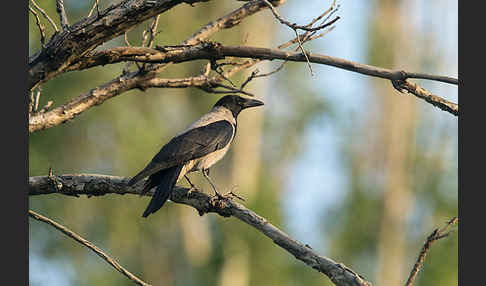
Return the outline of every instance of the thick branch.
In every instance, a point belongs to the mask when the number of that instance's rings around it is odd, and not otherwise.
[[[51,38],[46,47],[29,58],[28,73],[28,88],[31,89],[41,82],[48,80],[60,73],[76,59],[80,56],[101,44],[120,35],[132,27],[156,15],[164,12],[181,3],[206,2],[210,0],[161,0],[157,1],[135,0],[126,0],[110,6],[100,13],[102,15],[95,15],[85,18],[59,33],[56,34]]]
[[[135,88],[142,88],[145,82],[155,78],[157,72],[166,67],[168,64],[156,64],[147,68],[145,72],[133,72],[128,74],[124,74],[96,88],[92,89],[89,93],[83,94],[60,107],[54,109],[43,114],[39,114],[29,117],[29,132],[32,132],[49,128],[63,123],[73,118],[89,108],[97,104],[101,104],[103,101]],[[260,1],[253,1],[246,4],[232,12],[206,25],[192,36],[182,43],[186,45],[194,44],[209,37],[221,29],[231,28],[239,23],[245,18],[268,7]],[[285,1],[273,1],[272,3],[282,3]]]
[[[224,46],[218,43],[208,42],[204,42],[197,45],[181,46],[172,46],[160,47],[154,49],[139,47],[123,47],[97,52],[88,57],[80,59],[80,62],[71,67],[71,69],[80,69],[89,68],[94,66],[125,61],[134,61],[152,63],[176,63],[204,59],[215,60],[227,57],[248,58],[263,60],[281,60],[299,62],[309,62],[327,65],[362,74],[391,80],[394,86],[400,91],[404,89],[433,105],[456,116],[459,114],[459,109],[457,104],[448,101],[438,96],[432,94],[418,85],[406,80],[410,78],[425,79],[448,83],[457,85],[458,81],[456,78],[411,72],[407,72],[402,70],[392,70],[354,62],[343,59],[320,54],[284,51],[285,50],[245,46]]]
[[[74,232],[56,222],[33,211],[29,209],[29,216],[39,221],[43,222],[52,226],[66,235],[72,238],[76,241],[90,249],[103,259],[118,271],[128,278],[134,282],[139,285],[145,286],[149,286],[151,285],[141,280],[123,267],[115,260],[106,254],[100,249],[89,241],[80,236]]]
[[[188,205],[193,207],[202,215],[206,213],[213,212],[225,217],[233,216],[255,228],[268,237],[276,244],[312,268],[327,275],[338,286],[362,285],[371,286],[363,277],[342,264],[317,254],[308,246],[292,238],[270,223],[265,219],[242,205],[229,199],[216,199],[201,192],[180,187],[176,187],[169,199],[173,202]],[[107,194],[137,194],[141,192],[144,182],[140,182],[132,188],[126,185],[130,178],[89,174],[77,174],[75,175],[43,176],[29,178],[29,195],[51,194],[55,193],[74,196],[84,195],[93,196],[99,196]],[[152,195],[151,191],[146,195]]]
[[[305,56],[302,52],[294,52],[276,49],[246,46],[225,46],[218,43],[210,42],[205,42],[198,45],[157,47],[157,49],[153,49],[141,47],[120,47],[94,53],[90,56],[80,59],[79,69],[89,68],[98,65],[103,65],[125,61],[134,61],[154,63],[181,62],[191,61],[201,59],[222,59],[226,57],[248,58],[270,60],[281,60],[299,62],[307,62],[308,57],[309,62],[333,66],[342,69],[376,77],[392,80],[404,80],[410,78],[416,78],[433,80],[458,85],[458,80],[452,77],[440,76],[418,73],[407,72],[400,70],[394,70],[358,63],[335,57],[325,55],[306,52],[307,58]]]

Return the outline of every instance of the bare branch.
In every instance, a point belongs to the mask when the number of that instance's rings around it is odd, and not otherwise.
[[[118,77],[98,87],[93,89],[88,94],[83,94],[60,107],[45,113],[36,115],[29,118],[29,132],[32,132],[56,126],[72,119],[87,109],[108,99],[135,88],[139,88],[143,89],[142,85],[147,85],[146,82],[155,78],[156,74],[168,66],[168,64],[155,64],[145,69],[144,72],[131,72],[126,71]],[[210,36],[220,30],[233,27],[239,23],[245,18],[268,7],[260,1],[253,1],[246,4],[232,12],[208,24],[202,29],[184,42],[184,44],[193,44]],[[237,70],[233,69],[232,75],[245,66],[243,65]],[[228,72],[224,76],[229,77]],[[245,65],[248,67],[252,65]]]
[[[434,242],[440,239],[448,236],[451,232],[446,232],[451,226],[458,223],[458,217],[453,217],[442,229],[436,229],[428,236],[426,241],[413,268],[405,285],[405,286],[409,286],[413,285],[413,283],[418,273],[422,267],[423,263],[428,252],[433,242]]]
[[[325,28],[331,25],[335,22],[341,18],[337,17],[333,20],[331,22],[325,23],[315,27],[312,27],[312,23],[313,24],[328,13],[329,9],[311,22],[311,24],[306,25],[302,26],[295,24],[297,23],[292,23],[286,20],[281,16],[280,15],[271,3],[266,0],[262,0],[270,9],[273,14],[277,20],[281,23],[289,27],[295,31],[297,34],[297,30],[303,30],[311,32],[320,30]],[[332,4],[331,8],[335,6],[333,5]]]
[[[153,42],[155,38],[157,31],[156,32],[159,20],[159,16],[161,15],[156,15],[158,16],[155,16],[150,27],[147,31],[146,36],[144,37],[142,46],[145,46],[149,48],[152,47]],[[145,44],[148,37],[148,41],[146,45]]]
[[[36,19],[36,23],[39,29],[40,33],[40,37],[41,47],[44,48],[45,44],[46,35],[44,26],[41,23],[38,15],[29,5],[29,11],[34,15]]]
[[[334,57],[319,54],[283,51],[284,50],[244,46],[224,46],[218,43],[210,42],[203,42],[197,45],[156,47],[158,49],[154,49],[131,47],[121,47],[95,53],[90,57],[84,58],[72,68],[80,69],[87,68],[102,64],[115,63],[123,61],[136,61],[148,63],[176,63],[201,59],[215,60],[230,57],[274,60],[276,59],[288,61],[303,62],[309,62],[333,66],[342,69],[362,74],[381,78],[391,80],[395,88],[400,91],[404,89],[433,105],[458,117],[458,105],[432,94],[416,84],[405,80],[409,78],[417,78],[433,80],[454,84],[458,84],[458,80],[454,78],[449,77],[407,72],[400,70],[392,70],[358,63]]]
[[[53,27],[56,33],[60,31],[59,30],[56,25],[55,23],[43,9],[39,7],[35,1],[33,0],[31,0],[32,4],[50,23]]]
[[[56,0],[56,10],[59,15],[60,19],[61,26],[63,31],[66,30],[68,30],[69,26],[69,24],[65,10],[64,5],[64,0]]]
[[[269,238],[276,244],[307,265],[329,277],[338,286],[348,286],[352,285],[371,286],[363,277],[341,263],[337,263],[331,259],[319,255],[308,246],[292,238],[262,217],[238,203],[229,198],[219,199],[198,191],[176,186],[170,198],[171,202],[193,206],[201,216],[207,213],[216,213],[224,217],[233,216],[253,227]],[[69,195],[78,195],[99,196],[107,194],[139,194],[143,187],[143,182],[139,182],[132,188],[127,185],[129,178],[89,174],[79,174],[75,175],[62,175],[56,176],[56,184],[47,176],[29,177],[29,195],[51,194],[55,193]],[[150,196],[154,193],[150,191],[146,195]]]
[[[245,4],[241,7],[226,15],[217,19],[217,20],[211,22],[206,25],[181,44],[186,45],[193,45],[198,43],[208,38],[215,33],[223,29],[228,29],[233,27],[239,24],[243,19],[256,13],[268,7],[266,3],[262,0],[256,1],[251,1]],[[285,1],[272,1],[273,5],[278,6],[286,2]]]
[[[414,95],[443,110],[453,114],[453,115],[458,116],[459,114],[459,109],[458,104],[453,103],[433,94],[416,84],[412,83],[407,80],[399,80],[393,81],[392,79],[392,84],[398,91],[402,92],[405,90],[410,93],[414,94]],[[435,76],[429,76],[433,78]]]
[[[149,286],[151,285],[141,280],[123,267],[115,260],[106,254],[100,249],[96,246],[87,240],[60,224],[29,209],[29,216],[39,221],[43,222],[52,226],[74,240],[90,249],[103,259],[118,271],[128,278],[134,282],[139,285],[145,286]]]
[[[245,46],[224,46],[219,43],[211,42],[204,42],[196,45],[165,46],[154,49],[139,47],[120,47],[102,51],[96,52],[89,56],[83,58],[76,64],[75,68],[79,70],[88,68],[99,65],[103,65],[127,61],[135,61],[151,63],[177,63],[202,59],[223,59],[227,57],[246,58],[272,60],[282,60],[300,62],[309,62],[327,65],[362,74],[396,81],[411,78],[415,78],[432,80],[458,85],[458,80],[452,77],[440,76],[398,70],[394,70],[358,63],[335,57],[307,52],[305,55],[300,52],[293,52],[276,49]]]
[[[34,107],[33,111],[36,112],[38,111],[38,107],[40,99],[41,92],[41,88],[40,85],[37,89],[35,99]]]
[[[87,17],[90,17],[94,11],[95,7],[97,11],[97,15],[98,17],[100,16],[99,5],[98,0],[95,0],[94,4],[91,9]]]
[[[92,17],[85,18],[70,26],[70,31],[64,31],[53,36],[45,48],[29,58],[28,73],[28,88],[31,89],[40,83],[46,81],[63,72],[66,67],[80,56],[93,49],[99,45],[120,35],[127,30],[144,21],[154,16],[165,12],[177,5],[184,2],[191,3],[209,1],[205,0],[184,1],[178,0],[150,1],[139,0],[126,0],[116,4],[113,4],[103,11],[99,17]],[[52,55],[56,55],[53,59]]]

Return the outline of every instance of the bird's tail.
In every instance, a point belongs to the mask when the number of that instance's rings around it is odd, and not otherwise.
[[[150,188],[157,185],[155,192],[149,204],[144,212],[142,216],[146,217],[152,213],[156,212],[158,210],[162,207],[169,197],[176,183],[180,173],[182,169],[182,165],[179,165],[162,170],[151,176]]]

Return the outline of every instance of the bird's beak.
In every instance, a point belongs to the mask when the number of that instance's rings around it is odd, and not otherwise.
[[[259,106],[264,105],[264,103],[262,101],[254,99],[247,99],[243,105],[243,108],[247,108]]]

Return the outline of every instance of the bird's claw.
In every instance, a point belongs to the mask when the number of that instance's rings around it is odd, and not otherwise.
[[[232,191],[231,191],[227,193],[223,196],[230,198],[228,197],[235,198],[236,198],[242,201],[247,201],[244,198],[238,195]]]

